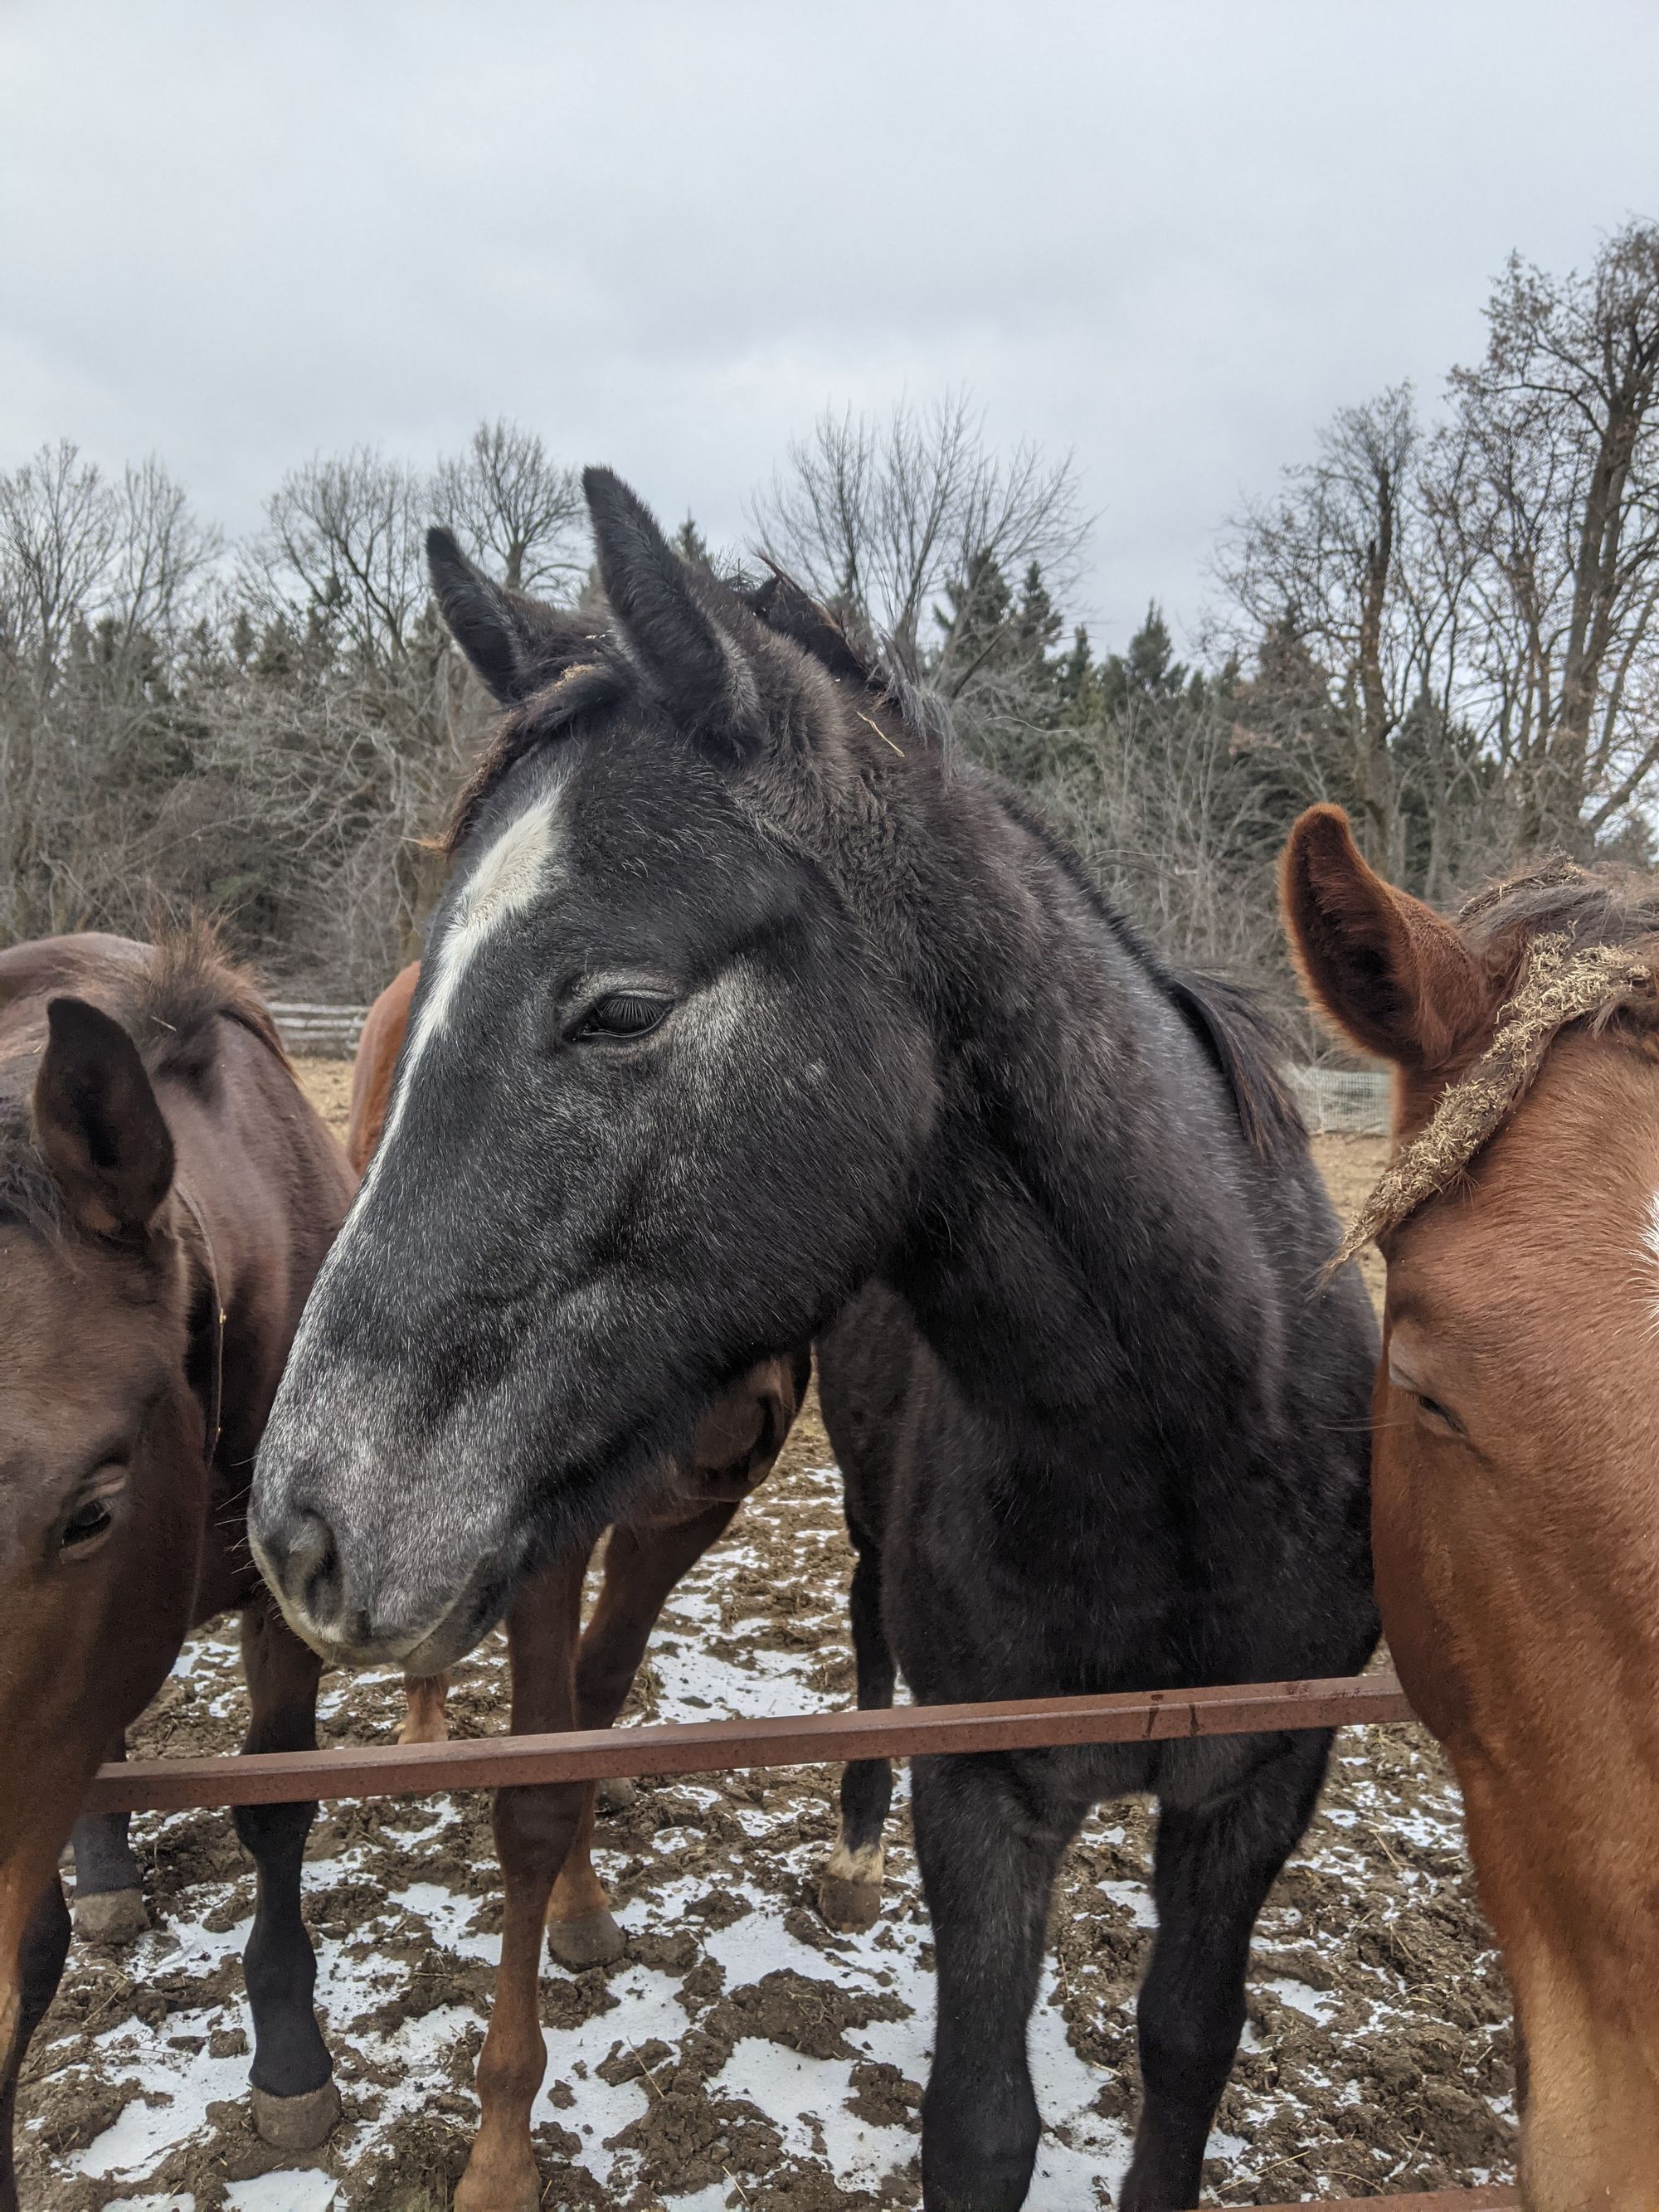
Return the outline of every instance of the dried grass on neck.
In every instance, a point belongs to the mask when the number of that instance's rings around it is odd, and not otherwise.
[[[1501,1012],[1492,1042],[1461,1079],[1444,1091],[1430,1121],[1392,1163],[1348,1229],[1331,1267],[1340,1267],[1369,1243],[1395,1229],[1426,1201],[1449,1189],[1513,1112],[1563,1028],[1593,1015],[1600,1026],[1624,1006],[1659,994],[1654,968],[1625,947],[1598,944],[1574,951],[1566,935],[1540,935],[1531,945],[1523,979]]]

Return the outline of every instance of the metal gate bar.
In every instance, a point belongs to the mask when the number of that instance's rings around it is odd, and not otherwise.
[[[102,1766],[88,1790],[88,1811],[173,1810],[649,1776],[700,1773],[857,1759],[1057,1747],[1407,1722],[1415,1717],[1395,1678],[1382,1673],[1367,1676],[1115,1694],[668,1724],[406,1746],[351,1747],[321,1752],[133,1760]],[[1319,2201],[1320,2212],[1368,2212],[1384,2204],[1394,2212],[1517,2212],[1520,2199],[1510,2187],[1480,2186],[1378,2199]],[[1311,2212],[1315,2199],[1266,2209],[1269,2212]]]
[[[869,1758],[1057,1747],[1410,1721],[1413,1712],[1394,1676],[1378,1675],[952,1705],[931,1705],[468,1740],[405,1746],[355,1746],[314,1752],[133,1760],[104,1765],[90,1786],[85,1809],[94,1812],[184,1809],[724,1771]]]

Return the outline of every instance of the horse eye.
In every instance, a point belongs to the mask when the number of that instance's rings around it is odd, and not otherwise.
[[[577,1039],[629,1039],[642,1036],[656,1028],[670,1010],[672,1000],[636,993],[612,994],[597,1002],[588,1012],[575,1031]]]
[[[1461,1425],[1453,1413],[1438,1401],[1424,1394],[1415,1394],[1419,1408],[1431,1418],[1453,1431],[1458,1431]]]
[[[84,1503],[65,1524],[61,1540],[61,1547],[65,1553],[83,1549],[90,1545],[111,1526],[113,1516],[109,1504],[104,1498],[95,1498]]]

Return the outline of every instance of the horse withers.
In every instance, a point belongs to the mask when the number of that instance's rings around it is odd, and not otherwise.
[[[810,1381],[811,1355],[804,1347],[789,1358],[757,1360],[702,1416],[685,1456],[665,1473],[654,1497],[610,1531],[599,1599],[584,1632],[580,1609],[592,1538],[569,1546],[519,1586],[507,1615],[514,1732],[610,1727],[623,1709],[664,1603],[680,1579],[727,1528],[743,1501],[770,1474]],[[485,2055],[480,2059],[480,2133],[456,2196],[459,2206],[486,2208],[540,2197],[528,2122],[546,2061],[537,1999],[544,1913],[549,1950],[573,1972],[619,1957],[624,1942],[591,1858],[597,1798],[592,1784],[500,1791],[495,1814],[506,1893],[501,1966]],[[379,996],[364,1021],[355,1068],[346,1150],[355,1170],[366,1174],[385,1127],[420,970],[410,963]],[[402,1741],[441,1741],[446,1733],[446,1674],[406,1676],[408,1710]],[[549,1837],[568,1838],[548,1891]]]
[[[1246,1005],[1161,967],[1019,799],[960,757],[934,705],[864,663],[828,618],[781,581],[745,597],[686,567],[616,477],[587,477],[605,603],[563,615],[497,588],[434,532],[433,580],[450,628],[504,708],[494,747],[464,798],[384,1135],[359,1201],[318,1280],[262,1452],[251,1527],[290,1620],[334,1652],[439,1666],[477,1640],[535,1562],[633,1509],[717,1393],[768,1348],[817,1339],[825,1398],[869,1411],[869,1430],[837,1426],[866,1557],[862,1609],[921,1700],[989,1699],[1353,1672],[1374,1647],[1366,1486],[1375,1326],[1354,1269],[1322,1279],[1337,1231],[1304,1138]],[[1009,2212],[1026,2197],[1041,2130],[1025,2048],[1055,1869],[1092,1802],[1131,1789],[1158,1795],[1158,1933],[1139,2008],[1144,2100],[1123,2207],[1166,2212],[1196,2203],[1206,2139],[1244,2020],[1244,1973],[1255,1915],[1315,1804],[1328,1739],[1296,1734],[915,1761],[915,1835],[938,1955],[938,2034],[923,2112],[923,2196],[932,2212]]]
[[[163,1682],[192,1625],[239,1607],[252,1714],[246,1750],[311,1748],[319,1662],[282,1621],[248,1555],[242,1524],[252,1461],[302,1303],[351,1193],[346,1163],[298,1091],[266,1011],[247,981],[195,931],[155,947],[94,934],[27,944],[0,953],[0,2207],[15,2204],[10,2126],[19,2067],[61,1972],[70,1928],[56,1862],[75,1829],[77,1912],[94,1935],[131,1931],[143,1918],[124,1820],[76,1820],[88,1779]],[[254,2027],[253,2116],[268,2142],[306,2148],[330,2131],[340,2107],[312,2003],[315,1960],[300,1914],[300,1870],[311,1807],[239,1808],[235,1826],[258,1867],[258,1900],[246,1963]]]
[[[1659,2192],[1659,1414],[1652,1379],[1659,1319],[1659,893],[1648,878],[1559,865],[1494,884],[1449,919],[1386,883],[1363,860],[1339,811],[1320,806],[1297,823],[1282,866],[1286,921],[1310,996],[1350,1041],[1395,1066],[1395,1160],[1355,1231],[1376,1237],[1388,1267],[1383,1357],[1376,1381],[1374,1540],[1382,1617],[1402,1684],[1451,1759],[1464,1796],[1469,1846],[1512,1987],[1519,2037],[1523,2184],[1534,2212],[1653,2212]]]

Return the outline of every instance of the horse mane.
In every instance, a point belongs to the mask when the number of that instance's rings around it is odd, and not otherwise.
[[[1659,934],[1659,886],[1651,877],[1623,864],[1604,862],[1586,867],[1559,855],[1494,880],[1464,902],[1454,917],[1468,948],[1504,981],[1518,978],[1532,940],[1545,936],[1562,938],[1576,951],[1595,945],[1624,947]]]
[[[1159,957],[1089,874],[1077,854],[1018,793],[999,781],[996,794],[1005,811],[1042,848],[1165,1000],[1180,1013],[1226,1085],[1243,1134],[1251,1148],[1267,1158],[1306,1140],[1305,1124],[1279,1069],[1284,1047],[1276,1029],[1250,991],[1222,978],[1176,969]],[[949,702],[921,682],[913,659],[891,640],[880,655],[860,649],[840,623],[775,563],[767,582],[744,596],[753,612],[820,661],[831,674],[860,684],[879,705],[893,711],[907,732],[924,744],[948,751],[955,737]]]
[[[1457,1186],[1479,1153],[1514,1114],[1564,1030],[1585,1022],[1600,1032],[1624,1016],[1650,1030],[1659,1024],[1659,970],[1648,947],[1659,934],[1659,888],[1634,869],[1607,864],[1591,868],[1554,859],[1494,882],[1467,901],[1455,917],[1467,946],[1486,967],[1500,1002],[1492,1036],[1473,1063],[1443,1091],[1427,1124],[1392,1161],[1347,1231],[1334,1267],[1400,1226],[1423,1205]]]

